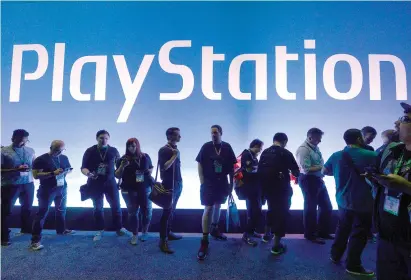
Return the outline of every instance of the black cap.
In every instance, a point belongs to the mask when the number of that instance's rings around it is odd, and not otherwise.
[[[404,113],[406,114],[411,113],[411,105],[410,105],[406,103],[402,102],[403,103],[400,103],[403,109],[404,109]]]

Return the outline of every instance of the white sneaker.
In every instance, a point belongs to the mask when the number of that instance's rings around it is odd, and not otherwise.
[[[31,243],[30,248],[35,251],[37,251],[42,249],[45,247],[39,242],[35,242],[37,243]]]
[[[137,245],[137,239],[138,241],[137,236],[138,235],[134,235],[131,237],[130,244],[133,245]]]
[[[124,228],[120,228],[122,229],[117,230],[117,232],[116,232],[118,236],[123,236],[127,234],[127,230]]]
[[[146,231],[145,233],[141,233],[143,234],[139,237],[140,241],[144,242],[148,240],[148,234]]]
[[[93,239],[93,241],[97,242],[95,241],[100,241],[102,237],[104,231],[98,231],[95,235]]]

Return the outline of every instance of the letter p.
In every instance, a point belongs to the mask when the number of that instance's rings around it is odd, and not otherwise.
[[[20,93],[22,65],[23,52],[28,51],[35,51],[38,56],[38,62],[37,67],[35,71],[31,73],[25,73],[24,80],[36,80],[42,77],[45,73],[47,69],[48,65],[48,53],[46,49],[43,45],[37,44],[28,44],[24,45],[14,45],[13,50],[10,91],[10,102],[20,102]]]

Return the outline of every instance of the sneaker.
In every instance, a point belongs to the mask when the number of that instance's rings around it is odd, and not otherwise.
[[[124,228],[122,228],[118,230],[117,229],[116,234],[119,236],[123,236],[127,234],[127,230]]]
[[[69,230],[67,229],[65,230],[61,233],[57,233],[60,235],[72,235],[76,233],[77,232],[73,230]]]
[[[346,272],[351,273],[349,274],[360,276],[365,276],[372,277],[376,274],[372,271],[369,271],[364,268],[365,267],[360,266],[358,267],[350,268],[346,268]]]
[[[262,235],[257,233],[258,232],[254,232],[252,236],[254,238],[261,239],[262,237]]]
[[[279,245],[275,246],[272,247],[271,252],[271,253],[275,255],[279,255],[285,253],[287,248],[285,244],[280,243]]]
[[[45,247],[39,242],[32,242],[30,246],[31,249],[35,251],[37,251],[42,249]]]
[[[9,241],[2,241],[1,244],[1,246],[6,247],[11,245],[12,243]]]
[[[178,235],[170,231],[168,234],[168,240],[171,241],[178,240],[182,239],[182,236],[180,235]]]
[[[198,260],[205,260],[208,254],[208,250],[209,242],[208,240],[201,240],[201,245],[197,255]]]
[[[95,241],[100,241],[103,235],[103,232],[105,231],[98,231],[95,235],[93,239],[93,241],[97,242]]]
[[[330,256],[330,260],[335,264],[340,264],[340,260],[337,259],[332,256]]]
[[[333,240],[336,238],[330,234],[319,234],[318,237],[319,238],[326,240]]]
[[[146,231],[145,233],[141,233],[143,234],[139,237],[140,241],[144,242],[148,240],[148,234]]]
[[[306,240],[313,242],[313,243],[322,245],[326,244],[325,240],[321,238],[315,237],[305,237]]]
[[[218,227],[214,227],[210,234],[211,236],[217,240],[224,241],[228,240],[227,239],[227,238],[224,234],[223,235],[220,231]]]
[[[264,236],[262,238],[262,242],[267,243],[271,241],[274,237],[274,235],[272,234],[264,234]]]
[[[174,252],[170,247],[167,240],[160,240],[159,246],[161,251],[167,254],[173,254]]]
[[[257,246],[257,242],[252,239],[247,235],[249,234],[244,233],[242,239],[245,243],[254,247]]]
[[[137,235],[133,235],[131,238],[130,243],[132,245],[137,245]]]

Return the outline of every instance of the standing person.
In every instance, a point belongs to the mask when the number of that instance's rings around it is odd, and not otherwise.
[[[26,234],[31,233],[31,223],[30,218],[32,206],[34,198],[34,186],[32,173],[31,169],[35,158],[35,153],[33,149],[26,146],[28,141],[29,133],[23,129],[18,129],[13,132],[12,139],[12,144],[9,146],[2,147],[1,152],[1,238],[1,242],[2,246],[7,246],[11,244],[10,239],[10,232],[8,220],[12,212],[12,209],[18,197],[21,207],[21,234]]]
[[[201,204],[205,207],[202,218],[202,223],[203,237],[201,240],[201,245],[197,256],[199,260],[203,260],[207,257],[209,243],[210,223],[211,225],[211,234],[215,239],[223,241],[227,240],[226,236],[220,232],[218,225],[220,217],[221,204],[226,203],[228,197],[231,193],[233,189],[233,182],[234,164],[238,161],[230,144],[221,140],[223,132],[221,126],[214,124],[211,128],[212,141],[204,144],[201,149],[197,157],[199,178],[201,183],[200,190],[200,196]],[[230,178],[230,183],[228,180],[228,175]]]
[[[308,240],[318,244],[325,244],[324,239],[334,239],[329,233],[329,227],[332,211],[332,207],[326,186],[324,185],[323,176],[321,172],[324,162],[322,155],[318,147],[324,133],[319,128],[311,128],[307,133],[307,140],[297,149],[296,158],[301,171],[298,181],[304,197],[304,224],[305,230],[304,237]],[[318,226],[318,234],[317,231],[317,205],[319,209]]]
[[[135,138],[129,138],[126,143],[126,150],[124,155],[117,161],[116,166],[115,177],[121,180],[120,186],[121,192],[128,209],[128,221],[129,229],[131,229],[132,235],[130,242],[133,246],[137,244],[139,225],[139,211],[142,219],[142,233],[140,240],[144,242],[148,239],[148,229],[151,219],[151,202],[148,197],[151,191],[151,175],[153,167],[151,159],[148,154],[143,153],[141,150],[139,141]]]
[[[175,253],[168,244],[168,240],[178,240],[182,238],[182,236],[176,234],[171,231],[174,214],[177,204],[182,192],[182,186],[181,166],[180,153],[177,147],[177,143],[181,140],[180,129],[176,127],[172,127],[166,130],[167,144],[160,149],[158,154],[159,162],[160,174],[164,188],[173,190],[173,198],[171,208],[167,209],[163,209],[163,211],[160,223],[160,242],[159,247],[162,252],[170,254]]]
[[[366,126],[361,129],[361,130],[364,141],[364,145],[363,148],[372,151],[374,151],[374,148],[369,145],[373,142],[377,135],[377,133],[376,129],[370,126]]]
[[[404,114],[400,119],[399,135],[401,143],[391,143],[378,158],[377,163],[377,171],[371,173],[370,176],[375,183],[376,181],[378,187],[374,212],[375,223],[378,230],[379,238],[377,248],[377,279],[383,280],[390,279],[411,279],[411,260],[410,256],[411,246],[411,160],[411,105],[402,102],[401,105],[404,110]]]
[[[263,146],[263,141],[256,139],[250,143],[249,148],[244,150],[241,155],[241,171],[243,175],[243,186],[235,190],[243,193],[241,194],[245,197],[247,212],[247,228],[242,237],[243,241],[248,244],[254,246],[258,244],[253,238],[262,238],[256,231],[261,217],[262,198],[261,187],[258,176],[258,161],[257,157],[262,150]]]
[[[104,195],[111,206],[113,222],[117,235],[122,236],[126,234],[126,230],[122,226],[122,216],[119,197],[119,192],[114,174],[116,161],[121,157],[117,149],[108,145],[110,134],[105,130],[99,130],[96,135],[97,144],[87,149],[83,156],[81,171],[88,179],[88,184],[93,190],[93,195],[92,199],[94,207],[94,217],[98,231],[92,240],[97,241],[101,240],[105,227],[103,210],[104,204]]]
[[[65,149],[64,141],[58,140],[51,142],[50,151],[36,158],[33,164],[33,177],[40,180],[40,185],[37,194],[39,208],[33,223],[31,244],[30,246],[32,250],[40,250],[45,247],[41,244],[41,234],[43,229],[44,223],[51,205],[54,200],[55,210],[55,221],[57,234],[66,235],[75,233],[74,231],[66,228],[65,218],[66,214],[67,194],[67,187],[66,176],[72,169],[68,157],[62,154]]]
[[[394,141],[397,136],[396,133],[396,131],[392,129],[388,129],[390,130],[386,130],[381,133],[382,141],[383,141],[383,145],[376,150],[377,153],[384,151],[384,150],[390,143],[395,142],[399,142],[399,138],[398,141]]]
[[[267,229],[263,241],[268,242],[273,238],[271,231],[275,234],[274,244],[271,250],[271,254],[278,255],[284,253],[287,246],[280,241],[285,235],[288,215],[291,204],[291,200],[293,193],[290,182],[290,171],[295,177],[299,177],[299,167],[292,153],[285,148],[289,139],[285,133],[276,133],[273,138],[273,145],[267,149],[263,151],[258,168],[261,181],[264,199],[265,197],[268,205],[267,218]]]
[[[325,164],[322,173],[329,176],[334,176],[336,185],[336,199],[339,209],[339,217],[334,242],[331,249],[331,260],[335,263],[339,263],[348,245],[346,265],[346,272],[354,275],[373,276],[374,272],[364,269],[361,262],[361,255],[367,243],[367,237],[372,225],[373,198],[371,189],[363,176],[367,167],[375,165],[377,156],[376,152],[363,149],[364,143],[361,131],[357,129],[349,129],[344,134],[344,140],[347,146],[344,150],[334,153]]]

